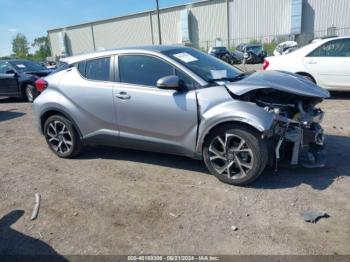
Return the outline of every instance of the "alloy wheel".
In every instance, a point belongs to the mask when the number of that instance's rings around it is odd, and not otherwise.
[[[69,152],[72,148],[73,144],[73,140],[72,135],[65,124],[61,121],[55,120],[55,121],[50,122],[46,132],[48,141],[50,145],[56,152],[61,153],[65,153]]]
[[[219,174],[224,174],[230,179],[239,179],[245,177],[249,171],[253,168],[254,160],[253,152],[251,148],[249,148],[245,140],[239,136],[234,134],[227,133],[223,136],[216,136],[212,141],[209,147],[209,159],[212,166]]]

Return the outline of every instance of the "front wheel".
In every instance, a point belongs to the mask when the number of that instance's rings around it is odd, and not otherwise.
[[[240,186],[246,185],[256,180],[265,168],[268,160],[268,152],[266,143],[256,132],[245,126],[237,125],[225,125],[213,131],[206,140],[204,145],[203,156],[206,165],[211,174],[215,175],[220,181],[230,184]]]
[[[75,129],[70,121],[66,118],[60,115],[56,115],[49,117],[46,121],[44,125],[44,134],[48,145],[51,150],[58,156],[62,158],[71,158],[78,155],[80,153],[82,146],[79,135]]]
[[[24,90],[25,98],[28,102],[32,103],[36,97],[37,96],[37,92],[34,86],[27,84],[29,85],[26,85]]]

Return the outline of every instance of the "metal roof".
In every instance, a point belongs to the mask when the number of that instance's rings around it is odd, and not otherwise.
[[[114,17],[106,19],[96,20],[94,21],[77,24],[64,27],[60,27],[47,30],[48,33],[55,31],[63,30],[65,29],[77,27],[81,26],[88,25],[96,23],[102,23],[118,19],[121,19],[134,16],[137,15],[146,14],[152,12],[156,12],[156,9],[151,9],[153,10],[149,10],[140,12],[133,13],[126,15]],[[176,5],[164,8],[160,8],[159,10],[162,11],[175,8],[181,7],[194,5],[212,1],[213,0],[198,0],[196,1],[191,3]]]

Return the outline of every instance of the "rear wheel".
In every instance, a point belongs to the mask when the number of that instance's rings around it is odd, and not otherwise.
[[[315,84],[316,84],[316,83],[315,79],[311,76],[306,74],[298,74],[300,75],[305,78],[305,79],[310,81]]]
[[[46,121],[44,125],[44,134],[48,145],[51,150],[58,156],[64,158],[71,158],[78,155],[80,153],[82,146],[79,136],[72,124],[68,119],[60,115],[56,115],[49,117]]]
[[[206,140],[203,152],[203,157],[208,170],[221,181],[229,184],[241,186],[249,184],[259,177],[259,176],[265,168],[268,160],[268,154],[266,142],[261,139],[259,135],[249,128],[239,125],[225,125],[213,131]]]

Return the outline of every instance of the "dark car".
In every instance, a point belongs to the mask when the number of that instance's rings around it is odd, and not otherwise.
[[[13,97],[19,97],[25,99],[31,103],[39,93],[35,87],[35,81],[42,77],[46,76],[53,71],[37,63],[26,60],[5,60],[0,62],[0,96]]]
[[[241,63],[243,58],[243,56],[239,55],[239,53],[238,52],[234,52],[232,53],[225,47],[213,47],[209,49],[208,53],[230,64],[234,64]]]
[[[263,62],[265,57],[266,57],[266,53],[263,49],[263,46],[260,44],[241,44],[236,47],[236,51],[237,50],[243,53],[244,53],[244,62],[250,64],[262,63]]]

